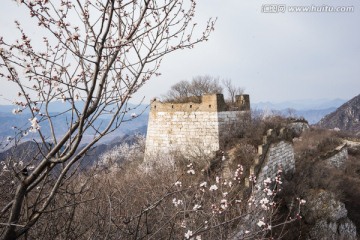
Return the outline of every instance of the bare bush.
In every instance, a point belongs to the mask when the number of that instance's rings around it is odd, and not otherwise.
[[[231,102],[229,103],[234,104],[236,100],[236,96],[244,93],[244,89],[236,86],[233,83],[231,79],[224,79],[222,82],[226,90],[228,97],[228,102]]]
[[[181,164],[173,169],[153,168],[151,174],[144,174],[136,163],[129,162],[125,170],[121,168],[111,174],[96,168],[89,172],[76,176],[59,190],[61,194],[57,195],[54,201],[63,207],[50,211],[46,219],[40,219],[28,233],[29,237],[39,239],[141,239],[192,239],[230,239],[235,237],[246,238],[263,238],[272,236],[270,229],[274,229],[294,220],[285,221],[278,225],[272,225],[276,208],[275,198],[281,186],[275,186],[275,179],[258,184],[261,190],[271,191],[267,198],[252,198],[248,200],[243,194],[243,171],[241,165],[237,165],[231,168],[231,175],[228,179],[219,174],[209,176],[203,173],[203,166],[191,161],[186,165]]]
[[[198,76],[193,78],[191,82],[185,81],[181,81],[173,85],[166,95],[163,96],[163,100],[167,102],[186,102],[190,101],[197,102],[201,102],[201,96],[205,94],[213,94],[222,93],[223,89],[219,82],[219,78],[217,78],[207,75],[202,76]]]

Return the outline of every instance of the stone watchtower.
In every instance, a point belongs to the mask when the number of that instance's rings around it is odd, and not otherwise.
[[[200,103],[189,102],[185,103],[165,103],[155,100],[151,104],[146,141],[145,160],[154,158],[154,160],[168,157],[172,153],[180,153],[185,156],[197,156],[204,154],[210,156],[214,155],[217,150],[221,149],[222,138],[238,125],[241,120],[250,109],[250,104],[249,95],[242,95],[236,96],[236,103],[230,107],[225,103],[224,98],[222,94],[215,94],[202,96]]]

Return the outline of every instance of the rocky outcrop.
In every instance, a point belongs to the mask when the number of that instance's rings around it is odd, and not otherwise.
[[[313,190],[308,193],[306,207],[303,211],[304,220],[312,226],[309,232],[307,239],[322,239],[326,240],[333,239],[335,240],[340,239],[354,240],[358,238],[356,238],[356,227],[353,223],[347,216],[347,209],[345,208],[345,204],[336,199],[335,195],[329,191],[323,190]]]
[[[295,121],[293,122],[288,124],[288,128],[292,130],[296,137],[300,136],[301,134],[310,128],[309,124],[304,120],[302,121]]]
[[[340,169],[344,169],[346,160],[348,159],[348,152],[346,144],[345,144],[338,147],[332,152],[332,156],[326,159],[326,164]]]

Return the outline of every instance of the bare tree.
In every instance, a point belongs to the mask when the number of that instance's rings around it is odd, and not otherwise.
[[[194,0],[187,2],[180,0],[143,0],[139,1],[131,0],[73,0],[51,1],[47,0],[25,1],[21,0],[17,2],[29,10],[29,15],[38,21],[39,34],[44,33],[41,44],[34,42],[18,22],[15,23],[21,37],[14,43],[9,43],[0,36],[0,77],[9,81],[18,87],[15,113],[27,111],[32,115],[28,125],[18,129],[16,139],[30,133],[38,144],[40,159],[36,161],[32,170],[28,170],[25,174],[20,171],[14,170],[16,178],[16,190],[11,200],[3,205],[0,214],[1,219],[7,219],[6,223],[1,223],[3,239],[15,239],[25,234],[35,225],[50,206],[56,207],[56,196],[60,188],[67,192],[66,181],[75,173],[79,162],[83,157],[102,137],[118,128],[122,122],[130,120],[126,115],[128,111],[127,102],[135,92],[152,77],[160,74],[159,69],[162,58],[173,51],[192,47],[196,44],[207,39],[214,26],[214,21],[210,19],[201,34],[195,39],[193,35],[196,23],[192,23],[196,5]],[[69,129],[65,134],[59,135],[54,121],[61,116],[65,116]],[[58,114],[51,114],[51,103],[57,100],[62,100],[67,109]],[[44,128],[49,125],[50,134],[45,134]],[[84,135],[91,135],[90,140],[84,141]],[[100,121],[102,116],[107,116],[107,121]]]
[[[229,97],[229,100],[232,104],[235,103],[236,99],[236,96],[239,95],[243,94],[244,90],[243,88],[238,87],[233,84],[231,79],[224,79],[222,82],[225,87],[227,93]]]
[[[185,102],[189,100],[197,102],[201,100],[200,97],[205,94],[211,94],[222,93],[223,89],[219,82],[219,77],[214,77],[207,75],[202,76],[197,76],[193,78],[191,82],[190,82],[184,80],[177,83],[171,87],[167,94],[163,97],[165,101],[172,102]]]
[[[190,83],[187,81],[183,80],[173,85],[166,95],[164,97],[165,101],[172,101],[181,102],[186,100],[190,95]]]
[[[192,95],[196,96],[200,96],[204,94],[211,94],[222,93],[223,90],[219,82],[219,78],[218,77],[214,77],[207,75],[203,76],[198,76],[193,78],[192,81],[190,91]]]

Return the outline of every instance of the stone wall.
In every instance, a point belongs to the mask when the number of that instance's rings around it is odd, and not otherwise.
[[[292,143],[284,139],[288,132],[293,130],[283,128],[277,135],[273,129],[269,129],[266,134],[263,138],[263,144],[258,146],[258,155],[254,160],[254,164],[250,168],[250,175],[256,176],[258,183],[262,184],[265,179],[268,178],[274,179],[280,167],[284,172],[295,172],[295,161],[293,145]],[[249,178],[246,178],[245,185],[248,186],[250,185]]]
[[[345,167],[345,162],[347,161],[348,157],[348,152],[347,145],[345,144],[342,145],[337,147],[337,148],[330,152],[325,155],[327,157],[325,161],[328,165],[341,169],[344,169]]]
[[[151,105],[146,142],[145,159],[156,158],[160,155],[169,155],[169,153],[178,152],[185,156],[196,156],[203,155],[212,156],[217,150],[221,149],[222,138],[236,126],[243,114],[249,110],[248,97],[238,97],[238,110],[230,111],[226,105],[222,94],[216,94],[214,95],[206,95],[202,97],[201,103],[163,103],[159,101],[153,101]]]
[[[267,178],[275,178],[280,167],[284,172],[295,171],[295,163],[294,152],[292,143],[284,141],[280,141],[280,142],[272,144],[269,148],[264,161],[260,172],[257,177],[257,182],[261,183]]]

